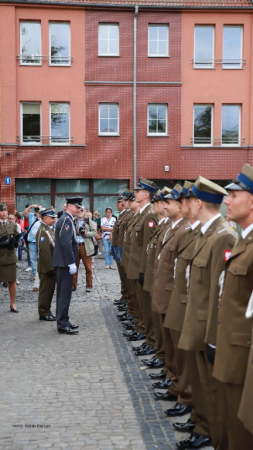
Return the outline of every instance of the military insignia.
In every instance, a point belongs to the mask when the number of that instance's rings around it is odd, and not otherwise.
[[[148,227],[151,228],[155,227],[154,226],[154,222],[153,221],[149,221],[148,223]]]
[[[66,231],[68,231],[70,227],[68,226],[70,225],[66,225],[65,228]]]
[[[41,242],[42,242],[46,239],[44,237],[41,237]]]
[[[225,250],[224,253],[224,261],[228,261],[228,258],[229,260],[231,253],[232,255],[232,251],[230,250]]]

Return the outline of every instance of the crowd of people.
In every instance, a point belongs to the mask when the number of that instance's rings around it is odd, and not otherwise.
[[[133,191],[126,190],[117,200],[118,218],[114,217],[112,208],[107,208],[101,221],[97,210],[93,216],[84,208],[81,197],[67,198],[62,212],[56,214],[53,207],[42,208],[38,205],[27,205],[22,214],[27,221],[25,232],[13,217],[8,218],[7,206],[0,202],[0,281],[8,282],[10,297],[10,312],[19,312],[15,306],[17,249],[24,238],[29,250],[34,286],[38,291],[38,311],[40,320],[56,321],[58,332],[73,335],[79,333],[78,326],[70,323],[69,310],[72,292],[77,289],[79,265],[82,261],[86,271],[86,293],[92,290],[92,260],[95,250],[94,242],[104,242],[105,269],[112,269],[115,259],[121,283],[121,298],[114,301],[119,311],[118,318],[125,329],[123,335],[129,340],[137,343],[132,348],[147,367],[162,370],[149,374],[155,389],[154,395],[157,400],[176,402],[164,413],[172,418],[191,414],[186,422],[174,422],[173,427],[180,432],[189,432],[190,436],[176,443],[179,449],[197,449],[211,444],[217,450],[253,450],[252,388],[253,362],[252,329],[253,307],[253,167],[246,163],[235,180],[224,188],[200,175],[193,184],[186,180],[183,185],[177,184],[171,189],[166,186],[160,191],[153,181],[141,178]],[[57,283],[56,316],[51,312],[51,303]],[[223,198],[227,208],[226,220],[220,213]]]

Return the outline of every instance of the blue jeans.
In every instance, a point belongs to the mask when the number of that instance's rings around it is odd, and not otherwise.
[[[106,266],[113,265],[113,256],[111,255],[110,254],[112,243],[112,242],[107,239],[104,239],[103,237],[103,242],[105,251],[104,254],[105,262]]]
[[[32,269],[32,274],[35,275],[37,271],[37,268],[38,254],[36,242],[29,242],[29,248],[30,258]]]

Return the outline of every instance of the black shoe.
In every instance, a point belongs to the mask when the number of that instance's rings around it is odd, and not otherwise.
[[[115,299],[113,303],[115,305],[120,305],[125,303],[125,300],[122,298],[118,299]]]
[[[175,401],[177,400],[177,396],[175,396],[171,394],[168,392],[164,393],[156,392],[154,394],[157,399],[169,401]]]
[[[126,312],[128,310],[128,306],[126,305],[121,305],[123,306],[118,306],[118,308],[117,308],[119,312]]]
[[[74,330],[77,330],[79,327],[79,325],[74,325],[70,323],[70,327]]]
[[[139,333],[135,330],[131,331],[127,331],[122,333],[123,335],[124,336],[129,338],[132,337],[136,336],[136,335]]]
[[[63,333],[67,334],[74,335],[79,333],[79,331],[71,328],[69,327],[62,327],[64,328],[60,328],[58,329],[58,333]]]
[[[40,315],[39,320],[50,321],[56,321],[56,317],[52,314],[49,314],[45,316],[41,316]]]
[[[148,364],[152,363],[157,360],[157,358],[155,355],[151,358],[147,359],[148,358],[142,359],[141,358],[141,362],[145,363],[143,364]]]
[[[140,351],[141,349],[145,349],[147,347],[147,343],[146,345],[144,341],[140,346],[136,346],[132,347],[132,350],[135,351]]]
[[[144,349],[140,350],[135,353],[137,355],[135,356],[140,356],[151,355],[155,353],[155,351],[152,346],[148,346]]]
[[[125,329],[131,331],[135,331],[136,329],[135,324],[128,324],[124,326]]]
[[[182,416],[191,412],[193,407],[192,406],[188,406],[177,403],[173,406],[173,407],[165,411],[165,414],[170,417],[178,416]]]
[[[13,313],[18,313],[19,312],[18,309],[15,309],[10,306],[10,312]]]
[[[8,288],[8,282],[4,282],[2,283],[3,287]]]
[[[129,314],[123,313],[125,314],[117,315],[117,316],[120,321],[131,320],[132,318],[133,317]]]
[[[130,337],[127,338],[131,341],[135,341],[142,340],[146,338],[145,334],[141,333],[137,333],[137,335]]]
[[[202,435],[198,435],[197,433],[193,432],[190,437],[184,440],[177,443],[176,444],[178,448],[185,449],[197,449],[206,446],[211,445],[211,441],[209,437],[206,437]]]
[[[151,361],[152,360],[145,362],[144,363],[144,364],[151,368],[159,368],[164,367],[164,362],[163,362],[157,358],[155,358],[155,359]],[[142,361],[143,363],[143,360]]]
[[[151,379],[162,379],[166,378],[166,374],[168,374],[163,370],[162,370],[158,373],[150,373],[149,376]]]
[[[183,432],[188,432],[192,433],[194,429],[196,426],[196,424],[189,419],[188,420],[188,421],[184,423],[180,422],[175,422],[172,424],[174,428],[178,431]]]
[[[172,383],[172,382],[169,378],[165,378],[165,380],[153,383],[152,386],[157,389],[164,389],[168,390],[168,389]]]

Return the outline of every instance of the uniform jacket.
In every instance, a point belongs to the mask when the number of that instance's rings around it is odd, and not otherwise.
[[[235,246],[229,259],[226,265],[226,278],[223,293],[220,304],[218,321],[217,344],[214,372],[214,376],[223,382],[240,385],[244,384],[251,341],[251,320],[245,318],[245,314],[250,297],[253,290],[253,231],[251,231],[245,239],[240,239]]]
[[[92,256],[94,253],[94,244],[93,239],[95,236],[97,232],[97,226],[96,222],[95,222],[90,219],[89,220],[89,224],[87,224],[84,220],[83,225],[84,229],[85,227],[86,234],[84,238],[85,249],[87,257],[88,256]],[[79,225],[78,220],[75,219],[74,221],[77,233],[78,235],[79,233]]]
[[[118,246],[119,248],[123,248],[124,238],[125,230],[131,218],[133,217],[134,213],[132,210],[126,210],[126,214],[123,215],[120,220],[120,224],[118,240]]]
[[[144,281],[143,287],[145,291],[151,292],[153,283],[154,281],[154,265],[157,246],[157,242],[159,237],[164,235],[165,232],[167,228],[167,224],[163,221],[160,225],[158,224],[151,238],[146,250],[146,263]]]
[[[223,217],[219,216],[210,226],[206,232],[197,241],[191,265],[190,284],[188,300],[183,327],[179,344],[179,348],[186,350],[205,351],[206,347],[206,343],[216,345],[219,293],[219,278],[225,267],[226,252],[232,249],[236,240],[236,235],[233,229],[228,225]]]
[[[55,247],[52,262],[52,267],[58,267],[67,268],[71,264],[76,264],[77,258],[78,249],[76,233],[74,222],[71,215],[67,212],[64,212],[57,222],[55,230]]]
[[[113,227],[112,236],[112,246],[118,246],[119,232],[122,216],[123,218],[127,211],[125,210],[119,214],[118,218]]]
[[[175,261],[174,284],[173,289],[165,319],[164,324],[165,327],[180,331],[182,330],[187,302],[187,290],[186,269],[190,264],[196,244],[200,232],[201,224],[199,224],[194,230],[190,229],[184,236],[183,240],[179,248],[177,257]]]
[[[243,393],[239,410],[238,417],[242,421],[244,426],[253,434],[253,410],[252,406],[253,402],[253,391],[252,387],[253,373],[253,330],[252,328],[251,348],[249,356],[244,387]]]
[[[7,266],[5,265],[15,264],[17,261],[16,249],[15,248],[11,249],[0,247],[0,266],[2,265]],[[0,224],[0,237],[7,235],[9,239],[13,236],[19,235],[18,231],[17,224],[11,221],[7,220],[5,225],[1,221]]]
[[[132,234],[135,223],[138,221],[138,212],[137,214],[132,216],[132,217],[129,221],[126,227],[124,235],[123,252],[121,263],[124,269],[124,272],[127,274],[129,258],[130,248],[130,242],[131,234]]]
[[[152,293],[152,311],[162,314],[166,314],[169,304],[174,284],[173,279],[175,258],[177,257],[178,249],[186,232],[190,225],[187,220],[182,219],[175,227],[174,229],[170,228],[164,238],[161,251],[157,257],[157,262]]]
[[[38,231],[36,235],[36,241],[38,252],[38,260],[37,269],[38,273],[46,273],[53,270],[51,263],[55,245],[55,234],[53,229],[52,229],[46,224],[42,222]]]
[[[146,206],[146,207],[142,212],[137,214],[138,218],[134,225],[133,230],[130,237],[130,248],[128,268],[127,274],[127,278],[132,279],[139,279],[139,273],[145,273],[146,257],[146,249],[150,239],[156,227],[158,220],[154,214],[152,204]]]

